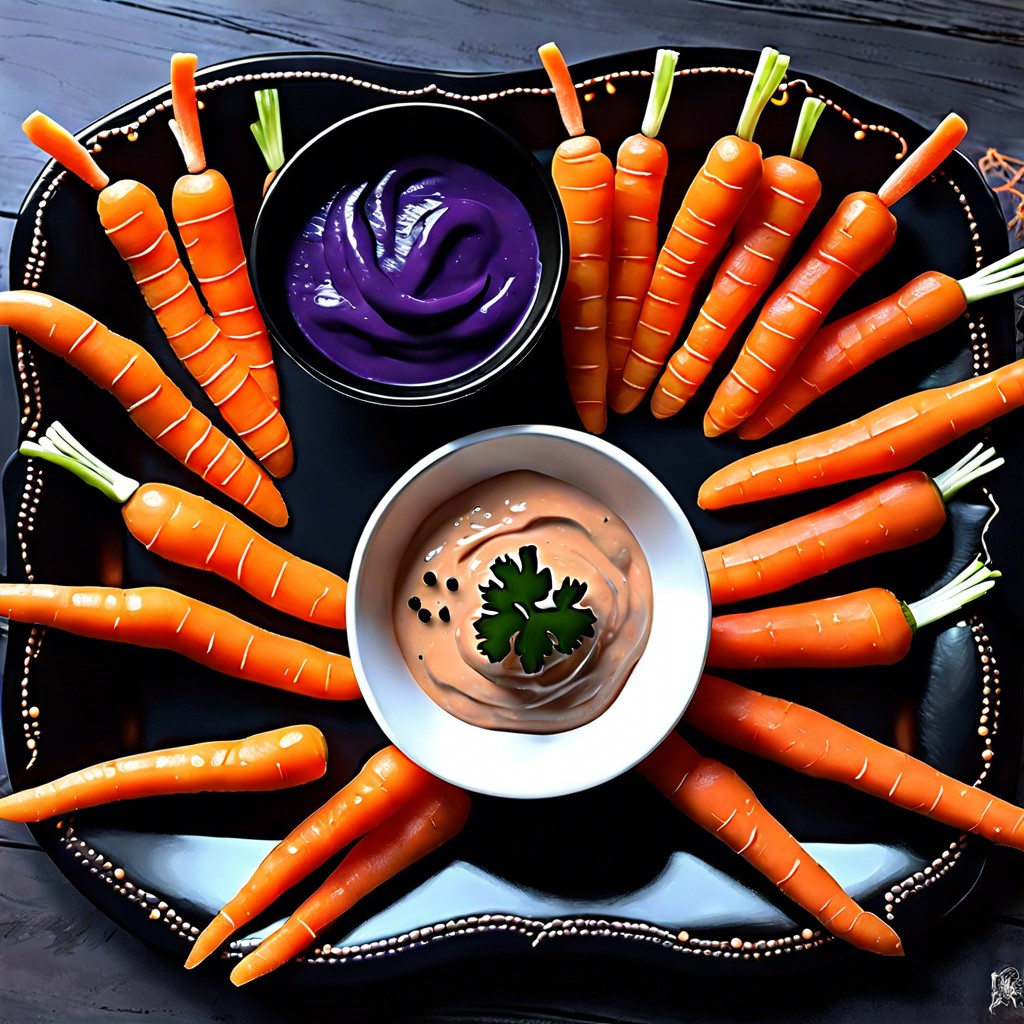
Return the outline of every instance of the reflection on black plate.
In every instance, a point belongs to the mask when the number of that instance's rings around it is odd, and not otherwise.
[[[828,937],[800,938],[808,923],[754,871],[678,816],[632,774],[591,792],[543,803],[478,798],[462,837],[376,893],[322,937],[334,950],[288,970],[297,979],[341,980],[480,953],[595,951],[685,970],[737,972],[770,954],[773,965],[803,968],[852,953]],[[1,706],[11,779],[18,788],[120,753],[311,719],[328,735],[331,757],[327,778],[300,791],[266,795],[172,797],[98,809],[33,829],[61,869],[116,921],[185,959],[187,939],[236,890],[272,843],[345,781],[384,739],[362,706],[325,706],[218,676],[177,657],[12,625]],[[281,487],[293,515],[281,543],[344,574],[364,518],[391,482],[419,457],[453,437],[500,424],[536,421],[574,426],[555,333],[485,395],[432,411],[379,409],[338,396],[281,355],[283,402],[295,440],[298,467]],[[975,618],[921,635],[904,665],[875,671],[763,673],[745,682],[799,700],[891,742],[898,713],[910,722],[923,755],[947,772],[1005,793],[1013,781],[1019,735],[1018,695],[999,690],[1000,674],[1018,671],[1007,632],[1016,610],[1004,586],[978,604]],[[264,172],[248,131],[256,87],[280,86],[287,153],[353,110],[411,96],[469,105],[520,138],[545,161],[563,134],[539,70],[477,78],[383,67],[330,56],[285,55],[226,64],[200,75],[208,161],[231,180],[244,230],[254,223]],[[764,801],[866,907],[890,918],[908,946],[972,888],[985,857],[985,844],[826,783],[806,779],[700,741],[746,776]],[[14,460],[5,478],[11,576],[44,582],[171,585],[275,628],[344,650],[344,638],[286,621],[215,579],[161,562],[126,536],[117,508],[64,472]],[[128,273],[97,225],[92,190],[49,166],[27,199],[15,235],[11,280],[55,293],[144,344],[198,403],[205,401],[173,361]],[[1006,251],[1005,233],[988,191],[970,164],[956,156],[895,209],[901,225],[896,248],[843,302],[848,311],[930,267],[961,277]],[[805,87],[830,101],[807,153],[826,186],[812,232],[847,191],[878,186],[924,129],[827,83],[799,81],[787,103],[770,107],[757,136],[766,153],[787,149]],[[855,566],[802,586],[792,600],[879,584],[913,600],[975,550],[987,549],[1012,583],[1021,569],[1019,547],[1004,528],[1021,500],[997,474],[990,495],[976,484],[951,510],[952,526],[924,546]],[[856,378],[791,425],[789,437],[842,419],[918,387],[961,378],[1012,357],[1010,302],[993,299],[933,338]],[[741,450],[734,440],[705,442],[696,401],[691,414],[656,423],[645,409],[611,423],[607,436],[648,465],[677,495],[705,546],[834,500],[819,493],[712,516],[695,507],[696,485]],[[62,362],[14,339],[26,435],[58,417],[103,459],[136,477],[198,485],[127,423],[121,409]],[[665,218],[714,139],[733,128],[755,54],[682,50],[679,79],[661,136],[672,151]],[[92,126],[109,174],[144,179],[167,204],[181,161],[168,127],[167,92],[144,98]],[[611,152],[640,125],[653,51],[596,60],[580,68],[588,126]],[[255,923],[260,936],[296,903],[290,895]],[[937,472],[967,449],[964,442],[928,460]],[[978,737],[979,717],[997,709],[986,738]]]

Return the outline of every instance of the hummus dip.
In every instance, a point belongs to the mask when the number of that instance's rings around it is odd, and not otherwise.
[[[472,486],[430,514],[413,538],[401,562],[393,602],[393,626],[404,657],[417,683],[438,705],[464,721],[482,728],[552,734],[578,727],[598,717],[614,701],[643,652],[650,632],[653,598],[650,571],[636,538],[620,518],[585,491],[550,477],[526,470],[506,473]]]

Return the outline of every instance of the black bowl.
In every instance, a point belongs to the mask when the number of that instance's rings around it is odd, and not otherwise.
[[[272,336],[309,373],[335,390],[371,403],[411,407],[435,405],[472,394],[523,359],[553,319],[568,269],[568,236],[563,211],[547,170],[517,141],[476,113],[444,104],[408,103],[377,107],[343,119],[313,138],[284,165],[264,198],[254,229],[250,259],[255,293]],[[311,344],[294,319],[287,300],[286,268],[289,252],[313,215],[344,186],[378,179],[398,161],[419,156],[438,156],[458,161],[485,172],[512,192],[525,207],[537,236],[541,270],[538,286],[530,307],[515,332],[487,357],[469,370],[442,380],[413,384],[396,384],[366,379],[341,367]]]

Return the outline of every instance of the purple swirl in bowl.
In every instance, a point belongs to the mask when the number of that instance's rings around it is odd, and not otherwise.
[[[535,300],[541,272],[537,237],[526,209],[515,195],[485,172],[449,159],[431,156],[399,161],[378,180],[344,187],[314,214],[295,242],[285,268],[289,309],[309,342],[336,365],[365,379],[400,385],[430,383],[457,376],[479,365],[513,336]]]

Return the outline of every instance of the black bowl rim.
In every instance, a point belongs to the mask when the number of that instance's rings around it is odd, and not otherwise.
[[[472,395],[517,365],[527,356],[550,325],[558,308],[568,271],[569,238],[563,208],[552,179],[531,151],[513,136],[477,112],[450,104],[413,101],[383,104],[353,113],[333,123],[297,149],[278,171],[264,195],[255,220],[249,251],[253,292],[272,339],[304,370],[323,384],[342,394],[376,405],[412,408],[441,405]],[[380,385],[338,368],[336,376],[329,374],[306,358],[299,345],[293,344],[290,329],[282,328],[264,300],[259,245],[272,199],[288,173],[329,136],[343,130],[354,121],[371,116],[394,116],[410,109],[444,111],[444,116],[471,117],[522,157],[523,165],[535,173],[549,200],[557,240],[555,273],[549,289],[539,287],[525,316],[541,310],[532,327],[524,331],[523,325],[488,358],[458,376],[416,385],[403,385],[400,392],[395,392],[395,385]]]

